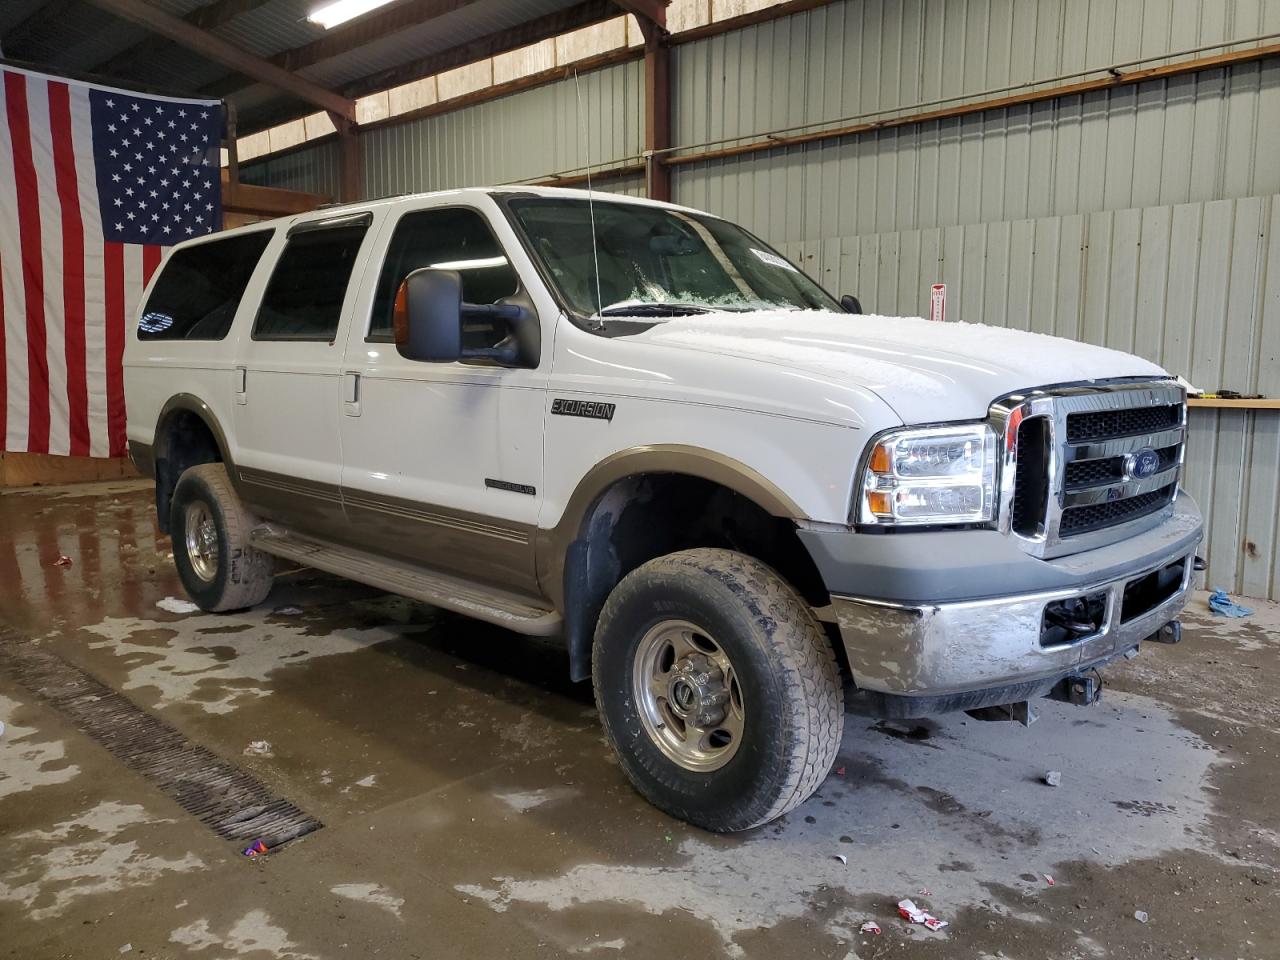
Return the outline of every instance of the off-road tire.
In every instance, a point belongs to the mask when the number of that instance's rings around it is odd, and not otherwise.
[[[630,781],[646,799],[669,814],[713,832],[735,832],[761,825],[794,809],[814,792],[829,773],[840,747],[844,714],[844,686],[831,643],[802,597],[770,567],[751,557],[724,549],[699,548],[678,552],[648,562],[626,576],[607,597],[594,638],[592,667],[597,706],[607,737]],[[686,620],[706,630],[729,656],[741,688],[745,717],[741,744],[724,766],[709,772],[687,770],[664,754],[641,723],[632,682],[636,649],[647,632],[667,619]]]
[[[175,565],[187,594],[205,612],[219,612],[241,610],[255,606],[266,598],[273,584],[274,557],[250,546],[249,533],[257,521],[243,506],[231,485],[225,465],[218,463],[208,463],[192,467],[183,472],[175,488],[171,504],[170,527]],[[187,508],[195,500],[207,505],[217,532],[217,567],[212,579],[206,580],[196,573],[187,545],[186,530]]]

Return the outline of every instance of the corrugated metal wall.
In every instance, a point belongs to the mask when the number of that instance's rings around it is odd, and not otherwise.
[[[303,191],[318,194],[332,200],[338,198],[340,187],[339,158],[338,144],[334,141],[328,141],[276,156],[270,156],[241,165],[240,176],[243,183]]]
[[[593,165],[639,155],[641,150],[643,107],[642,64],[632,61],[581,75],[576,83],[573,79],[412,122],[380,128],[363,137],[365,164],[365,196],[373,197],[480,184],[495,184],[545,177],[555,173],[585,168],[589,160]]]
[[[784,243],[781,249],[834,292],[856,292],[867,310],[886,315],[927,314],[930,283],[946,282],[948,320],[992,323],[1097,343],[1147,357],[1205,387],[1227,386],[1241,392],[1280,397],[1280,244],[1280,195],[964,225]],[[1280,411],[1193,411],[1185,483],[1204,509],[1209,525],[1207,549],[1211,581],[1248,595],[1280,597],[1276,552],[1280,541]]]
[[[1275,59],[1091,94],[884,131],[870,135],[677,168],[675,189],[678,201],[718,211],[777,241],[872,234],[905,229],[991,222],[1271,194],[1280,188],[1280,61]],[[687,57],[697,60],[697,44]]]
[[[947,282],[949,317],[1041,330],[1147,355],[1199,385],[1280,396],[1280,244],[1271,242],[1280,226],[1280,60],[1274,59],[953,120],[676,168],[675,199],[737,220],[783,248],[836,292],[856,292],[870,311],[924,313],[929,283]],[[1063,75],[1280,31],[1280,0],[845,0],[807,12],[677,47],[674,55],[675,141],[683,147],[851,118]],[[575,84],[568,81],[365,136],[367,195],[534,178],[582,167],[586,158]],[[1250,595],[1280,597],[1280,412],[1197,411],[1193,411],[1186,483],[1207,510],[1211,582]],[[643,139],[641,66],[635,62],[580,77],[593,164],[635,158]],[[251,168],[277,185],[333,184],[332,155],[313,149]],[[634,178],[600,186],[639,194],[643,185]]]
[[[1280,61],[1273,60],[795,149],[745,156],[676,170],[676,200],[736,219],[782,247],[836,292],[857,292],[867,309],[889,313],[924,314],[931,282],[947,282],[949,317],[1040,330],[1147,355],[1201,386],[1280,396],[1280,244],[1272,242],[1280,223]],[[1280,2],[1039,0],[850,0],[677,48],[677,143],[688,145],[866,114],[1280,30]],[[1280,597],[1280,412],[1193,411],[1186,484],[1206,509],[1211,582],[1251,595]]]
[[[1065,74],[1280,31],[1280,5],[1273,0],[847,0],[676,48],[676,143],[685,145],[837,119],[945,98],[968,96],[1009,85],[1039,82]]]

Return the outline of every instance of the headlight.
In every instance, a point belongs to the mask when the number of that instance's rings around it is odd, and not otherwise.
[[[858,522],[865,524],[899,525],[978,523],[993,520],[995,507],[996,436],[985,423],[956,426],[901,430],[882,435],[871,450],[862,479]]]

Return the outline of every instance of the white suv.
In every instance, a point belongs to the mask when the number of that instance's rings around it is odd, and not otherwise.
[[[593,680],[602,723],[628,777],[652,803],[714,831],[751,828],[796,807],[822,782],[838,752],[847,695],[886,717],[996,708],[1025,720],[1030,699],[1044,695],[1086,704],[1097,697],[1096,667],[1152,639],[1175,640],[1202,530],[1197,506],[1178,487],[1185,431],[1185,394],[1161,368],[1123,353],[1012,330],[862,315],[853,297],[839,302],[769,246],[726,220],[678,206],[575,191],[511,187],[454,191],[358,204],[234,230],[175,247],[147,293],[125,356],[129,446],[136,465],[155,479],[158,512],[188,594],[206,611],[245,609],[266,597],[279,556],[530,634],[564,636],[572,677]]]

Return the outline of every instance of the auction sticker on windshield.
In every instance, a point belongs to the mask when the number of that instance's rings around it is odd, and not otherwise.
[[[797,268],[781,257],[773,253],[755,248],[751,248],[751,252],[759,259],[765,263],[777,267],[791,271],[796,272]]]

